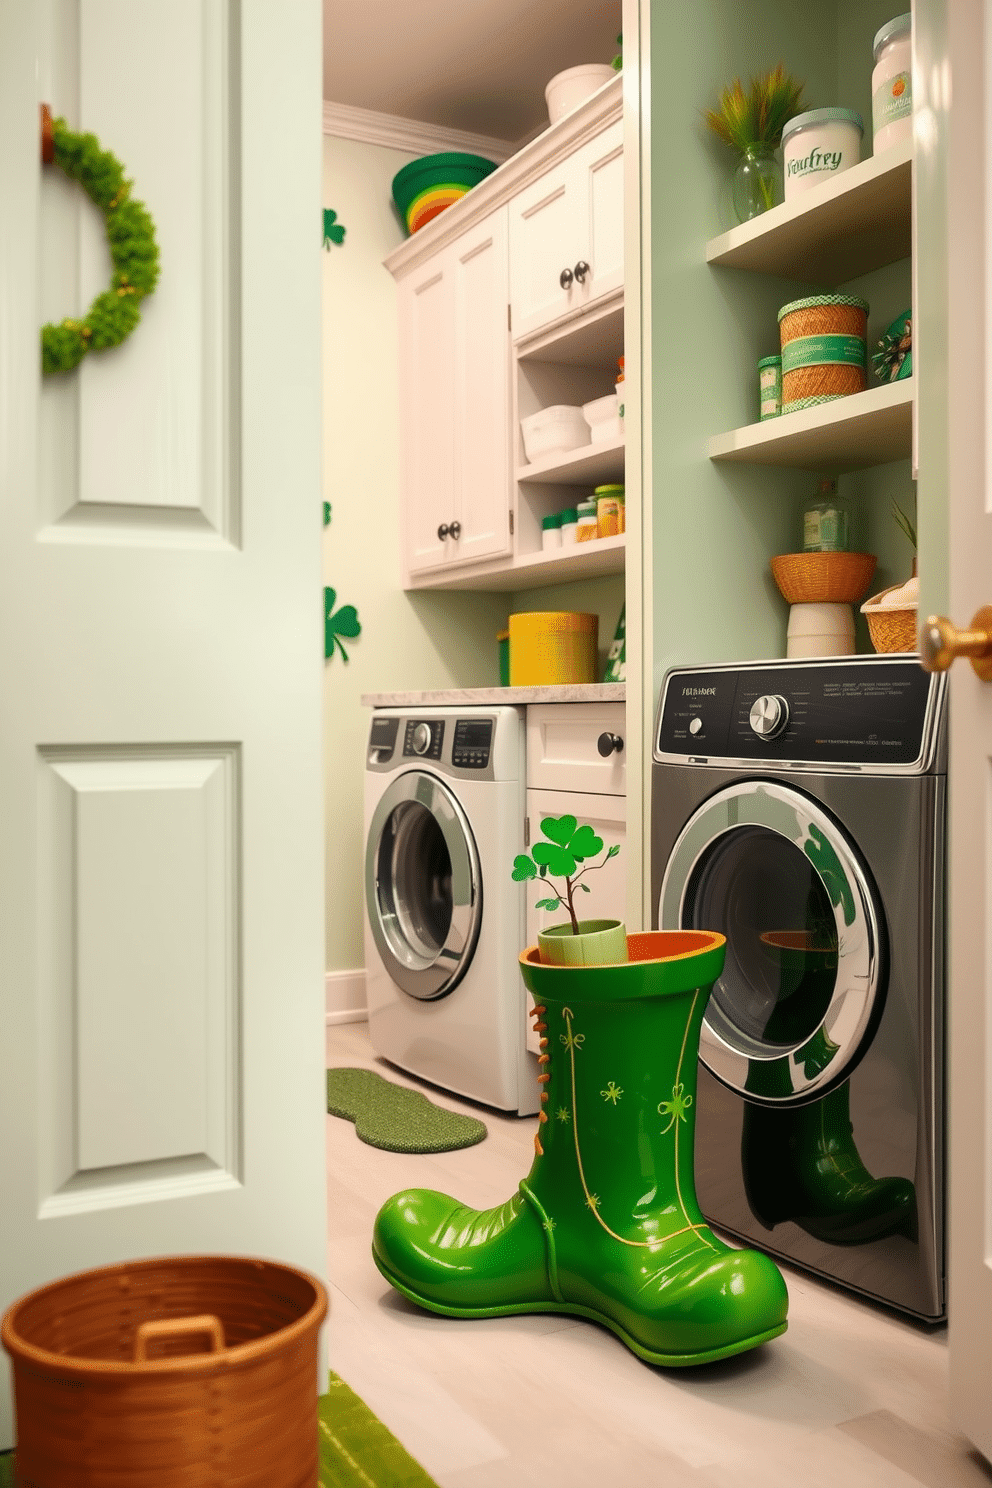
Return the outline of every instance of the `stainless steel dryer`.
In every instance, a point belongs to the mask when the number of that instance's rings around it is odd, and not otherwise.
[[[914,658],[902,655],[680,668],[669,672],[661,692],[654,743],[651,888],[659,928],[707,928],[728,938],[726,968],[711,997],[701,1037],[696,1119],[696,1172],[699,1203],[710,1222],[780,1257],[917,1316],[936,1321],[944,1315],[943,931],[946,758],[944,678],[925,675]]]

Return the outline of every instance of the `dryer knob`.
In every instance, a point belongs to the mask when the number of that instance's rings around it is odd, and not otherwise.
[[[789,710],[787,700],[779,695],[763,695],[756,700],[750,709],[749,720],[752,730],[761,740],[769,741],[779,735],[786,727],[789,717]]]
[[[414,727],[411,739],[412,747],[416,754],[423,755],[430,749],[432,738],[432,732],[429,724],[421,722]]]

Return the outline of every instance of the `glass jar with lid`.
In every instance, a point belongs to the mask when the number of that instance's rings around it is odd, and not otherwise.
[[[820,482],[815,498],[805,504],[803,512],[803,552],[837,552],[849,550],[850,530],[850,502],[838,495],[836,480],[827,478]]]
[[[912,14],[906,13],[890,21],[877,32],[873,43],[874,67],[872,78],[873,150],[877,153],[912,137]]]
[[[596,499],[592,498],[579,502],[577,509],[577,520],[576,541],[581,543],[599,538],[597,507]]]

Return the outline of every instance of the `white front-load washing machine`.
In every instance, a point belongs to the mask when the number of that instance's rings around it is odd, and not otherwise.
[[[525,1046],[526,996],[517,959],[525,944],[525,903],[522,886],[510,878],[515,855],[524,851],[525,786],[525,715],[516,707],[446,707],[378,708],[372,716],[366,755],[365,822],[365,936],[369,1030],[374,1051],[401,1068],[447,1090],[500,1109],[532,1115],[540,1106],[536,1058]]]

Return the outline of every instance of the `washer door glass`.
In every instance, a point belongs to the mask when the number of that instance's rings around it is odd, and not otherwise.
[[[388,974],[406,994],[429,1001],[451,992],[467,970],[477,943],[481,921],[482,885],[478,853],[465,813],[455,797],[438,778],[413,770],[396,778],[388,787],[373,813],[366,846],[366,901],[370,927]]]
[[[728,942],[725,969],[710,998],[701,1036],[700,1056],[709,1069],[728,1086],[757,1104],[795,1104],[834,1084],[853,1066],[876,1024],[882,999],[882,917],[875,893],[850,844],[833,821],[808,798],[777,783],[748,781],[723,789],[704,803],[687,823],[672,852],[661,891],[658,922],[662,928],[698,928],[724,933]]]

